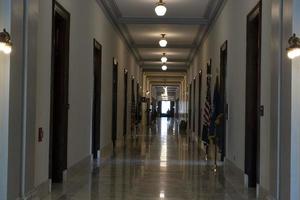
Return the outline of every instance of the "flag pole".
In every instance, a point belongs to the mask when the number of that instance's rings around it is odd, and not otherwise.
[[[214,166],[214,170],[213,168],[214,172],[217,172],[217,140],[216,133],[214,137],[214,141],[215,145],[214,143],[215,147],[215,151]]]

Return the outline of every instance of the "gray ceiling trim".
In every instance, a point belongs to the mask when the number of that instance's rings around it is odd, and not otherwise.
[[[117,19],[118,18],[122,17],[122,14],[115,1],[113,0],[108,0],[107,3],[109,3],[111,8],[113,11],[112,15],[113,13]]]
[[[159,68],[160,69],[148,69],[142,68],[143,70],[143,72],[161,72],[163,75],[164,73],[167,74],[169,72],[180,72],[187,73],[187,69],[168,69],[167,71],[163,71]]]
[[[170,59],[169,57],[168,62],[186,63],[188,61],[185,59]],[[142,59],[141,62],[160,62],[160,60],[158,59]]]
[[[218,13],[220,8],[219,9],[218,3],[219,3],[223,0],[215,0],[211,1],[207,8],[206,13],[205,11],[205,16],[208,20],[209,18],[207,25],[204,29],[201,27],[198,28],[198,31],[195,38],[193,42],[193,44],[196,44],[194,48],[191,48],[188,58],[187,65],[189,66],[191,63],[197,51],[198,47],[197,43],[198,44],[200,44],[204,37],[207,29],[208,29],[209,25],[213,19],[216,14]]]
[[[128,17],[120,17],[117,21],[121,24],[167,24],[186,25],[207,25],[209,22],[209,20],[204,18],[146,18]]]
[[[126,31],[123,26],[119,26],[119,25],[116,19],[118,18],[115,16],[120,14],[120,12],[118,8],[117,8],[115,3],[110,3],[110,5],[107,4],[106,0],[96,0],[100,8],[101,8],[108,19],[113,25],[116,29],[127,46],[132,53],[137,63],[140,59],[140,56],[138,52],[131,46],[131,42],[129,34],[126,33]],[[111,8],[114,11],[112,12],[111,13]],[[112,13],[115,12],[117,13]]]
[[[205,28],[201,35],[199,35],[199,40],[197,43],[197,47],[193,49],[189,57],[188,66],[189,67],[195,58],[196,55],[203,43],[207,36],[208,36],[209,32],[214,24],[218,17],[221,13],[227,1],[228,0],[217,0],[217,3],[214,10],[211,14],[211,16],[208,24]]]
[[[105,14],[112,23],[116,28],[133,54],[137,62],[143,61],[138,50],[140,48],[160,48],[154,45],[134,44],[131,36],[127,28],[127,24],[165,24],[188,25],[206,25],[205,29],[199,27],[197,35],[194,42],[198,45],[183,45],[180,47],[177,45],[171,46],[170,44],[167,48],[189,48],[191,49],[187,63],[186,61],[187,69],[195,57],[197,52],[202,44],[209,31],[211,26],[221,11],[223,6],[227,0],[216,0],[212,2],[206,12],[207,14],[207,18],[146,18],[126,17],[122,17],[121,11],[119,9],[115,1],[116,0],[95,0],[100,6],[103,10]],[[216,5],[214,10],[208,14],[209,9],[211,9]],[[162,70],[158,69],[157,72]]]
[[[205,17],[208,19],[212,19],[210,18],[215,14],[213,13],[217,10],[213,10],[217,7],[218,1],[219,0],[212,0],[207,7],[207,9],[205,13]]]
[[[142,69],[157,69],[161,70],[161,66],[157,65],[142,65],[142,67],[141,65]],[[168,67],[168,71],[170,69],[185,69],[186,70],[187,69],[187,65],[183,65],[181,66],[172,66]]]
[[[174,44],[167,44],[169,45],[165,48],[166,50],[171,48],[174,49],[187,49],[196,48],[197,46],[198,45],[192,44],[193,45],[186,44],[182,44],[178,45]],[[155,45],[151,44],[133,44],[132,46],[135,48],[141,48],[145,49],[150,48],[162,48],[158,46],[160,45],[159,44]]]

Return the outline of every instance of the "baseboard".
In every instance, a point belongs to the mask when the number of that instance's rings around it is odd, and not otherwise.
[[[26,194],[24,197],[20,197],[16,199],[18,200],[38,200],[39,198],[37,196],[37,192],[36,188]]]
[[[105,146],[101,149],[100,154],[100,160],[103,161],[109,158],[112,154],[113,150],[113,145],[111,144],[109,144]]]
[[[82,172],[84,170],[90,171],[91,169],[92,164],[91,161],[91,155],[88,156],[80,161],[74,165],[67,169],[66,174],[66,178],[67,180],[70,176],[71,177],[75,176],[78,172]]]
[[[261,186],[259,186],[259,197],[258,197],[259,199],[270,200],[276,200],[276,198],[275,198],[268,192],[269,191],[265,189]]]
[[[43,183],[36,187],[36,197],[38,197],[38,199],[42,199],[48,195],[49,194],[49,190],[50,180],[48,180],[44,182]]]
[[[244,171],[235,165],[232,161],[227,158],[225,158],[224,167],[225,170],[229,170],[233,169],[232,172],[239,178],[240,178],[241,181],[244,182]]]
[[[241,179],[241,182],[244,182],[244,186],[247,187],[247,183],[245,182],[249,182],[245,179],[247,179],[247,175],[245,175],[244,171],[237,167],[231,160],[227,159],[225,161],[225,169],[230,169],[234,172],[237,177]],[[267,190],[260,185],[258,185],[257,188],[257,197],[258,199],[269,200],[276,200]]]

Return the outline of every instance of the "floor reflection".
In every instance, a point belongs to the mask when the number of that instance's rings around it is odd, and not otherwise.
[[[136,139],[129,139],[121,151],[116,151],[115,155],[108,161],[101,164],[100,168],[96,168],[92,170],[87,169],[83,169],[74,176],[70,178],[66,184],[62,186],[55,186],[53,193],[46,198],[46,200],[126,200],[148,200],[167,199],[173,200],[186,199],[198,200],[211,199],[220,200],[222,199],[229,200],[255,199],[255,191],[246,190],[242,185],[242,182],[233,170],[220,167],[215,174],[212,169],[212,163],[205,161],[203,152],[196,143],[189,143],[187,137],[179,134],[177,121],[165,118],[160,118],[155,125],[138,134]]]

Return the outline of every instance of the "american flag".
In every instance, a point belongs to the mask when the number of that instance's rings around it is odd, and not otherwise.
[[[204,111],[204,117],[203,126],[202,139],[205,143],[209,143],[208,142],[209,131],[211,123],[211,110],[212,112],[211,103],[211,95],[210,80],[210,76],[208,76],[207,79],[207,92],[205,104]]]
[[[207,89],[207,93],[205,105],[204,112],[204,125],[209,127],[211,122],[211,102],[210,87],[208,83]]]

